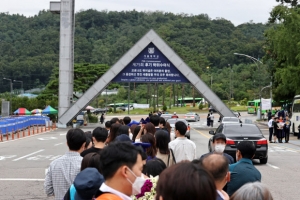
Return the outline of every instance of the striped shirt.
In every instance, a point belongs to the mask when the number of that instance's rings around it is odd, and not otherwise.
[[[59,158],[51,162],[46,175],[44,185],[45,193],[49,196],[55,196],[55,200],[62,200],[64,197],[69,188],[72,184],[73,183],[75,178],[80,171],[81,166],[82,158],[79,153],[70,151],[69,150],[66,154]]]

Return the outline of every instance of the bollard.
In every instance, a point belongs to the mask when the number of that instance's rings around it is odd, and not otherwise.
[[[50,122],[48,125],[48,131],[50,131]]]
[[[3,142],[3,138],[1,130],[0,133],[0,141]]]
[[[18,140],[20,137],[19,132],[20,134],[19,128],[17,131],[17,136]]]
[[[37,125],[37,135],[39,132],[39,127]]]
[[[25,137],[25,129],[23,129],[23,137]]]
[[[14,129],[12,129],[12,140],[14,140]]]
[[[7,142],[9,140],[8,133],[9,132],[6,132],[6,136]]]
[[[34,136],[35,132],[35,126],[33,124],[33,131],[32,129],[33,133],[32,133]]]

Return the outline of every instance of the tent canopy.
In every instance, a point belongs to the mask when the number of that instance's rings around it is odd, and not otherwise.
[[[53,108],[49,105],[42,111],[42,114],[56,114],[59,112]]]

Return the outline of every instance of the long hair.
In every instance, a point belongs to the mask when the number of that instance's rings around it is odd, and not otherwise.
[[[170,135],[165,132],[167,131],[159,130],[155,133],[156,145],[156,146],[158,150],[161,154],[169,154],[169,150],[168,145],[170,141]]]
[[[146,149],[146,151],[147,155],[153,158],[156,156],[157,152],[155,139],[153,135],[149,133],[144,134],[141,138],[141,142],[146,143],[150,143],[151,145],[150,147]]]

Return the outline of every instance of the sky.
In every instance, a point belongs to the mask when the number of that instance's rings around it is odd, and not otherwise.
[[[160,11],[171,12],[176,14],[183,13],[196,15],[201,14],[207,14],[211,19],[222,18],[229,20],[235,25],[246,23],[252,21],[255,23],[266,23],[269,17],[270,10],[279,3],[275,0],[75,0],[75,8],[76,12],[83,10],[91,9],[113,11],[132,10],[134,9],[138,11]],[[55,0],[2,0],[0,4],[0,12],[7,12],[11,14],[22,14],[26,16],[35,16],[39,11],[44,9],[48,11],[50,2]]]

